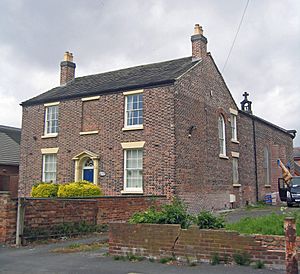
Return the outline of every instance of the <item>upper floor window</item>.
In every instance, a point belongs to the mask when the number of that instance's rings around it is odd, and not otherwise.
[[[125,128],[141,128],[142,125],[143,127],[143,95],[142,93],[134,94],[129,94],[123,93],[126,95],[125,98]]]
[[[231,129],[232,137],[232,141],[237,141],[237,116],[233,114],[231,114]]]
[[[221,155],[225,156],[226,154],[226,147],[225,130],[225,123],[223,115],[219,115],[218,122],[219,141],[220,156]]]
[[[44,182],[56,182],[56,171],[57,155],[55,154],[44,154],[43,157],[43,162],[42,181]]]
[[[58,112],[59,110],[58,105],[53,105],[51,106],[46,106],[45,113],[45,130],[44,134],[46,135],[57,134],[58,132]]]
[[[265,147],[264,150],[264,161],[263,165],[264,171],[264,181],[265,185],[270,185],[270,167],[269,163],[270,163],[269,155],[269,151],[267,147]]]

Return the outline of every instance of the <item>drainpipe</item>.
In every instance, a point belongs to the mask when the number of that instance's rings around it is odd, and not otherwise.
[[[254,156],[255,172],[255,178],[256,194],[256,202],[258,202],[259,198],[258,182],[258,178],[257,163],[257,159],[256,142],[256,131],[254,118],[252,118],[253,135],[253,140]]]

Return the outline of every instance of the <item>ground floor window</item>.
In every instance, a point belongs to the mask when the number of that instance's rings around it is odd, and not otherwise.
[[[125,191],[142,191],[143,187],[143,150],[141,149],[128,149],[124,150],[124,173]]]
[[[55,154],[44,154],[43,157],[43,166],[42,181],[45,182],[56,182],[56,173],[57,155]]]
[[[238,158],[234,158],[232,159],[233,167],[233,184],[239,184],[239,180],[238,165]]]

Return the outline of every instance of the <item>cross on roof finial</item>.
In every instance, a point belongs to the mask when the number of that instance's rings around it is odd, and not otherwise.
[[[250,94],[246,92],[245,91],[243,95],[245,98],[245,100],[249,100],[247,98],[249,95]]]

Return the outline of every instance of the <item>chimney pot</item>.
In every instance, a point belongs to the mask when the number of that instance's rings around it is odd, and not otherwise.
[[[64,61],[74,62],[73,61],[73,54],[67,51],[66,51],[64,55]]]
[[[194,31],[194,35],[203,35],[203,31],[202,26],[198,25],[200,24],[195,24]]]

